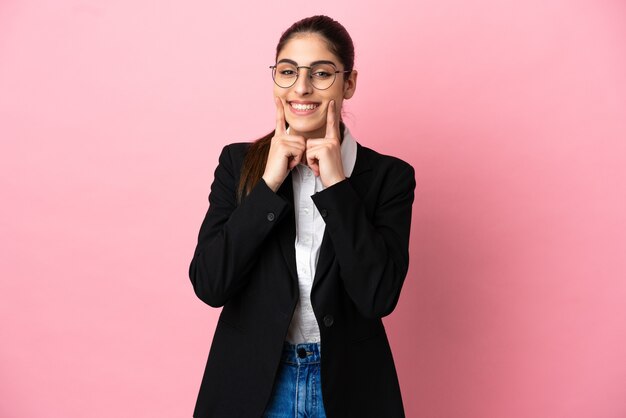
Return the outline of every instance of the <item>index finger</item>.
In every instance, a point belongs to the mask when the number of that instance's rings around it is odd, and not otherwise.
[[[340,137],[339,127],[339,123],[337,122],[336,109],[335,101],[331,100],[328,107],[327,113],[326,138],[339,139]]]
[[[281,135],[286,134],[286,124],[285,120],[284,109],[281,99],[275,96],[276,112],[276,124],[275,135]]]

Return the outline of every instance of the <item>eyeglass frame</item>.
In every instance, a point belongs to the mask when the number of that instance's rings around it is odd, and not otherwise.
[[[275,73],[277,66],[280,62],[268,67],[272,70],[272,78],[274,82],[278,87],[286,89],[291,87],[295,85],[300,75],[300,69],[304,68],[308,69],[308,79],[312,80],[311,70],[313,66],[321,64],[327,64],[332,65],[336,70],[336,65],[331,62],[316,62],[311,66],[299,66],[294,62],[286,62],[293,65],[294,65],[296,69],[296,76],[292,84],[288,86],[284,87],[277,83],[275,77]],[[334,78],[332,82],[328,87],[321,89],[315,86],[313,82],[311,81],[311,84],[316,90],[321,90],[321,91],[329,89],[333,85],[336,80],[336,75],[342,73],[342,74],[351,73],[353,70],[338,70],[330,73],[334,74]]]

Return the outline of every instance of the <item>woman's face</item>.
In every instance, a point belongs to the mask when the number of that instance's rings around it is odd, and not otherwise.
[[[285,118],[290,128],[290,135],[301,135],[307,138],[323,138],[325,134],[328,105],[331,100],[335,100],[336,117],[338,121],[343,100],[351,98],[355,91],[357,74],[356,70],[352,71],[347,81],[342,73],[338,73],[332,86],[324,90],[320,90],[313,87],[308,70],[300,67],[298,77],[294,85],[285,89],[274,84],[274,96],[280,98],[284,108]],[[326,42],[319,34],[299,34],[286,43],[277,58],[277,63],[286,60],[293,62],[298,66],[305,66],[309,67],[314,63],[321,61],[328,61],[334,63],[337,70],[341,71],[345,70],[338,57],[329,50]]]

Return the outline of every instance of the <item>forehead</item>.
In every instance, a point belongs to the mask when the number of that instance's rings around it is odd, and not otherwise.
[[[330,51],[327,41],[319,35],[315,34],[298,34],[287,42],[278,55],[277,60],[288,59],[295,61],[300,65],[307,65],[314,61],[327,60],[338,64],[340,63],[338,57]]]

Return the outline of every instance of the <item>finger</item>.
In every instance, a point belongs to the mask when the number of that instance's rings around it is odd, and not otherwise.
[[[275,135],[281,135],[286,134],[286,124],[285,120],[284,109],[281,99],[275,96],[276,112],[276,126]]]
[[[335,101],[331,100],[328,107],[327,114],[326,138],[336,139],[340,138],[339,126],[338,119],[336,113],[336,108]]]
[[[287,146],[288,168],[290,170],[297,166],[303,159],[303,156],[305,152],[305,144],[301,143],[297,141],[291,142],[288,136],[285,145]]]
[[[312,170],[315,177],[319,177],[320,176],[320,172],[319,165],[317,160],[315,160],[315,163],[308,166]]]
[[[317,159],[307,157],[307,165],[311,170],[313,172],[314,176],[318,177],[320,175],[319,162]]]
[[[288,164],[288,169],[291,170],[297,166],[300,162],[301,158],[301,154],[297,155],[293,155],[292,157],[290,157]]]
[[[319,160],[315,149],[313,149],[307,148],[306,157],[305,155],[307,165],[313,172],[315,176],[319,176]]]

